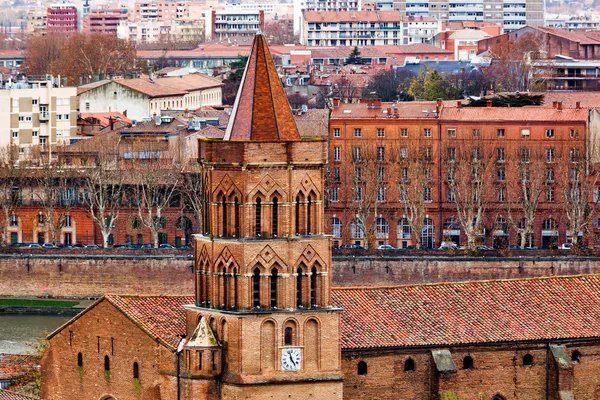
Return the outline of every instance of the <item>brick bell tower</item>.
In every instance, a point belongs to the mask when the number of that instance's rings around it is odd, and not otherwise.
[[[188,339],[206,320],[218,343],[210,351],[209,363],[204,352],[186,348],[187,361],[186,398],[231,399],[342,399],[341,347],[340,342],[340,310],[332,307],[330,301],[331,271],[331,250],[329,238],[324,235],[324,170],[327,160],[327,142],[322,139],[301,139],[264,36],[258,34],[255,39],[224,140],[200,140],[199,157],[206,180],[205,234],[195,236],[195,305],[186,306]]]

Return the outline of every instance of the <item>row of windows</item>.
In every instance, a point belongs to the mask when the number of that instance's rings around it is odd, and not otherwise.
[[[472,356],[464,356],[463,361],[462,370],[470,370],[475,369],[475,365],[474,360]],[[416,371],[416,366],[415,362],[412,358],[408,358],[404,363],[404,372],[410,373]],[[368,364],[364,361],[359,361],[357,365],[357,375],[368,375]],[[534,357],[530,354],[525,354],[522,359],[522,366],[526,367],[530,367],[534,365]],[[574,363],[579,363],[581,360],[581,353],[576,350],[571,353],[571,361]]]
[[[139,365],[137,362],[133,362],[132,367],[132,379],[139,381],[140,377],[139,370]],[[111,364],[109,355],[104,355],[104,373],[110,373],[111,369]],[[77,356],[77,367],[81,370],[84,366],[83,356],[80,351]]]
[[[446,133],[448,138],[457,138],[457,128],[447,128]],[[505,138],[506,134],[506,128],[496,128],[496,138]],[[471,136],[474,138],[481,138],[481,128],[471,128]],[[545,131],[545,138],[555,138],[555,128],[547,128]],[[531,132],[531,128],[521,128],[520,132],[522,138],[530,137]],[[399,136],[406,139],[409,135],[409,128],[399,128]],[[376,128],[376,134],[378,138],[384,138],[386,135],[386,128]],[[569,128],[569,138],[577,138],[579,135],[579,130],[574,128]],[[422,131],[423,137],[428,138],[432,137],[432,128],[423,128]],[[341,138],[341,128],[333,128],[333,138]],[[356,138],[362,137],[362,128],[354,128],[353,133]]]

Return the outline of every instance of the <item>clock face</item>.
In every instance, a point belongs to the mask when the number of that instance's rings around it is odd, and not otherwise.
[[[281,355],[281,361],[283,370],[290,371],[298,371],[301,366],[301,353],[300,349],[296,348],[283,348]]]

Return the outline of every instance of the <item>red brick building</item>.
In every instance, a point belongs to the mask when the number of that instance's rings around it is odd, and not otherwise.
[[[200,140],[199,159],[208,180],[205,188],[207,235],[195,235],[194,296],[148,296],[106,295],[49,336],[49,344],[42,361],[42,398],[64,400],[85,398],[114,399],[363,399],[541,399],[598,398],[600,360],[597,355],[600,342],[600,277],[596,275],[505,281],[494,281],[370,288],[331,288],[331,239],[324,234],[323,202],[325,193],[326,142],[321,138],[301,139],[262,34],[257,35],[230,122],[223,140]],[[414,120],[418,135],[434,122]],[[374,102],[369,112],[380,112]],[[388,115],[394,116],[396,110],[391,106]]]
[[[572,239],[568,227],[569,215],[565,214],[564,189],[569,183],[564,166],[574,162],[575,154],[586,154],[589,140],[595,142],[596,123],[589,110],[578,106],[566,109],[560,103],[553,106],[513,108],[449,106],[441,102],[384,103],[376,102],[349,104],[335,103],[330,122],[329,205],[326,209],[327,227],[334,237],[334,244],[353,243],[390,244],[401,248],[416,245],[419,238],[425,247],[437,247],[444,239],[464,246],[467,241],[464,218],[465,207],[456,198],[459,182],[465,181],[464,176],[455,176],[460,154],[475,154],[487,167],[482,173],[486,186],[479,189],[486,196],[485,203],[477,208],[484,213],[478,217],[481,243],[490,246],[502,247],[519,242],[523,204],[515,187],[520,175],[516,165],[528,164],[534,172],[545,171],[546,175],[534,174],[540,180],[536,199],[533,232],[528,233],[528,245],[548,247],[552,244],[559,245]],[[416,226],[410,223],[411,204],[422,208],[418,217],[423,219],[421,235],[412,234]],[[424,198],[419,202],[418,195],[401,202],[403,190],[409,194],[421,190]],[[592,204],[598,201],[589,189],[587,193]],[[411,164],[412,160],[419,160],[419,165]],[[473,163],[466,159],[463,164]]]

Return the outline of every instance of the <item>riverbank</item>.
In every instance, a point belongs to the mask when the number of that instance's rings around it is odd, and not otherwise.
[[[0,298],[0,315],[47,315],[70,316],[75,316],[93,302],[91,300],[83,299],[63,300],[65,299],[48,299],[26,298]]]

